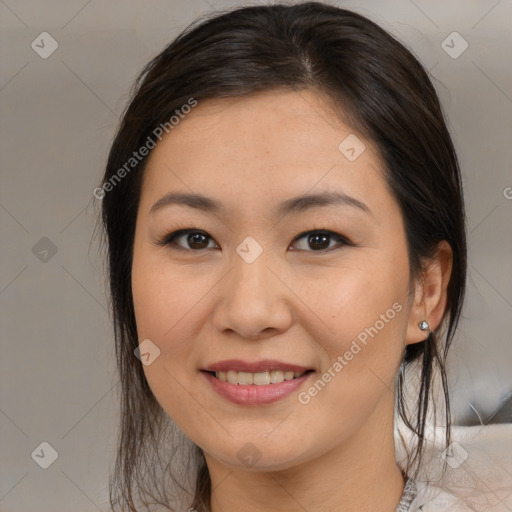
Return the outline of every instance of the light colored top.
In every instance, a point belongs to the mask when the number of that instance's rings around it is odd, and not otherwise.
[[[485,425],[467,427],[459,426],[452,427],[452,441],[450,449],[446,450],[443,443],[444,433],[442,429],[432,428],[431,432],[437,435],[428,438],[422,470],[415,481],[407,479],[399,505],[394,512],[512,512],[512,424],[503,424]]]

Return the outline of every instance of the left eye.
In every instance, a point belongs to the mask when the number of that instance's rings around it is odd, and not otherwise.
[[[330,248],[330,244],[334,239],[338,244],[339,246],[352,245],[348,239],[337,233],[326,230],[314,230],[303,233],[295,238],[294,241],[295,242],[304,238],[306,241],[306,246],[312,247],[316,247],[313,252],[318,252],[332,249],[332,245]],[[309,250],[307,249],[298,249],[301,250]]]

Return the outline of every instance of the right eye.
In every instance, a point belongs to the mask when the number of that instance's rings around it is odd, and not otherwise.
[[[162,246],[172,246],[178,250],[199,252],[197,251],[208,249],[208,239],[213,241],[212,237],[203,231],[191,229],[180,229],[165,236],[156,242],[157,245]],[[180,239],[183,243],[189,246],[185,247],[179,243]],[[218,247],[218,243],[214,248]]]

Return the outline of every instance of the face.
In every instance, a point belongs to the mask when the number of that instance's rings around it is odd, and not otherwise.
[[[340,144],[354,131],[334,117],[314,91],[273,92],[243,97],[200,102],[152,151],[145,171],[136,226],[132,275],[132,287],[139,342],[147,340],[161,352],[143,370],[156,399],[179,428],[206,453],[208,463],[252,471],[288,469],[346,446],[357,446],[392,424],[394,379],[404,351],[409,311],[410,284],[406,240],[400,210],[383,177],[381,161],[374,147],[360,136]],[[175,193],[205,195],[218,205],[214,209],[206,200],[188,204],[161,198]],[[331,194],[330,198],[312,200],[306,196]],[[205,370],[231,371],[215,376]]]

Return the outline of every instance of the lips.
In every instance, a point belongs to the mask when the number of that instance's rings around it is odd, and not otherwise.
[[[314,371],[312,370],[298,377],[276,383],[271,383],[267,384],[261,381],[260,385],[254,384],[249,384],[233,383],[222,380],[216,377],[214,373],[209,371],[201,371],[201,373],[208,382],[213,390],[221,397],[237,405],[246,406],[255,406],[266,405],[284,399],[300,389],[314,375]],[[261,375],[261,371],[252,375]],[[241,373],[235,372],[239,377]],[[276,373],[283,373],[277,370]]]
[[[251,362],[235,359],[216,362],[205,367],[201,372],[212,387],[220,396],[238,405],[254,406],[268,404],[283,399],[301,387],[315,372],[314,368],[275,360],[263,360]]]

